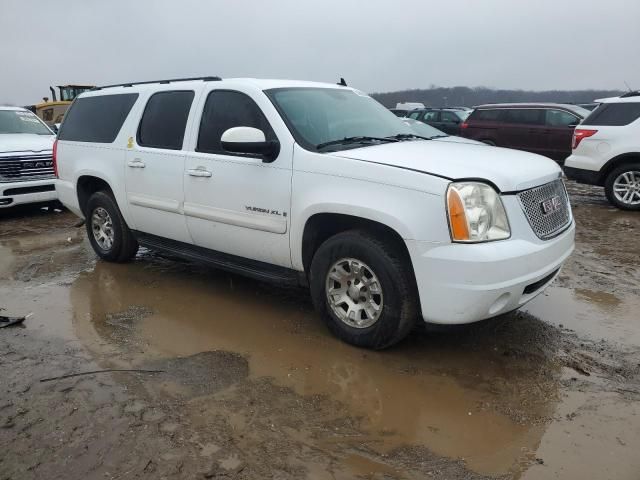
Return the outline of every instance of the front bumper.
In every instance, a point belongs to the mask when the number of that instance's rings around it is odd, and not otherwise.
[[[572,225],[559,236],[547,241],[515,239],[477,244],[437,244],[412,240],[405,240],[412,260],[417,282],[423,319],[427,322],[442,324],[459,324],[470,323],[499,315],[519,308],[539,294],[557,275],[563,263],[574,249],[575,226],[572,220]]]
[[[58,198],[55,188],[55,177],[48,179],[44,179],[14,182],[0,182],[0,209],[13,207],[18,205],[38,203],[45,203],[57,200]]]

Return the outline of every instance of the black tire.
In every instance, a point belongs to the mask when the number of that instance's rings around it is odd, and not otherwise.
[[[631,163],[627,163],[613,169],[607,176],[604,183],[605,195],[610,203],[620,209],[631,211],[640,211],[640,204],[633,205],[625,202],[617,198],[614,192],[614,182],[623,173],[627,172],[640,172],[640,162],[635,162]],[[636,178],[639,175],[636,173]]]
[[[88,237],[91,244],[97,255],[104,260],[111,262],[123,263],[129,261],[135,257],[138,249],[138,244],[126,223],[114,199],[111,194],[103,191],[100,191],[93,194],[88,200],[85,211],[86,215],[86,219],[85,223]],[[100,208],[106,210],[112,220],[113,240],[112,245],[108,248],[104,248],[99,244],[94,235],[92,224],[92,217],[95,211]]]
[[[416,324],[418,316],[418,295],[412,268],[405,254],[397,247],[366,231],[352,230],[335,235],[324,242],[318,249],[313,258],[310,271],[310,281],[311,293],[314,304],[332,333],[342,340],[355,346],[376,349],[383,349],[391,346],[403,339]],[[329,304],[326,292],[326,283],[329,272],[334,263],[343,258],[352,258],[360,261],[369,266],[378,278],[384,298],[380,315],[374,324],[365,328],[359,328],[348,325],[335,314]]]

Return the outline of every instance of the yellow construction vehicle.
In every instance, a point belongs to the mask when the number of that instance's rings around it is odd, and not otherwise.
[[[53,87],[49,87],[52,94],[51,100],[47,97],[43,97],[43,102],[27,107],[31,110],[46,123],[50,126],[54,126],[60,123],[67,109],[75,97],[84,92],[95,87],[91,85],[63,85],[57,87],[59,90],[59,101],[56,95],[56,91]]]

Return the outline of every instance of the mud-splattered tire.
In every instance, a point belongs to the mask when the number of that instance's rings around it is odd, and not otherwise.
[[[640,162],[634,162],[625,164],[613,169],[606,177],[604,185],[606,197],[610,203],[620,209],[632,211],[640,211]],[[627,202],[624,201],[624,195],[625,191],[631,193],[631,199]]]
[[[383,349],[391,346],[403,339],[415,326],[418,315],[418,296],[412,269],[406,256],[396,245],[366,231],[352,230],[335,235],[324,242],[318,249],[313,258],[310,271],[310,285],[313,302],[332,333],[347,343],[373,349]],[[351,317],[347,314],[354,312],[360,299],[362,312]],[[358,288],[365,288],[363,296],[359,296]],[[348,292],[342,292],[344,285]]]
[[[134,258],[138,249],[138,244],[132,234],[111,194],[103,191],[99,191],[93,194],[88,200],[85,211],[87,235],[94,250],[99,257],[106,261],[122,263],[127,262]]]

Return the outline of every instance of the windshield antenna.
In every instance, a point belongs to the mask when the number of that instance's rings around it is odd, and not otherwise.
[[[345,86],[346,88],[347,84],[344,78],[341,77],[339,82],[336,84],[340,86]]]

